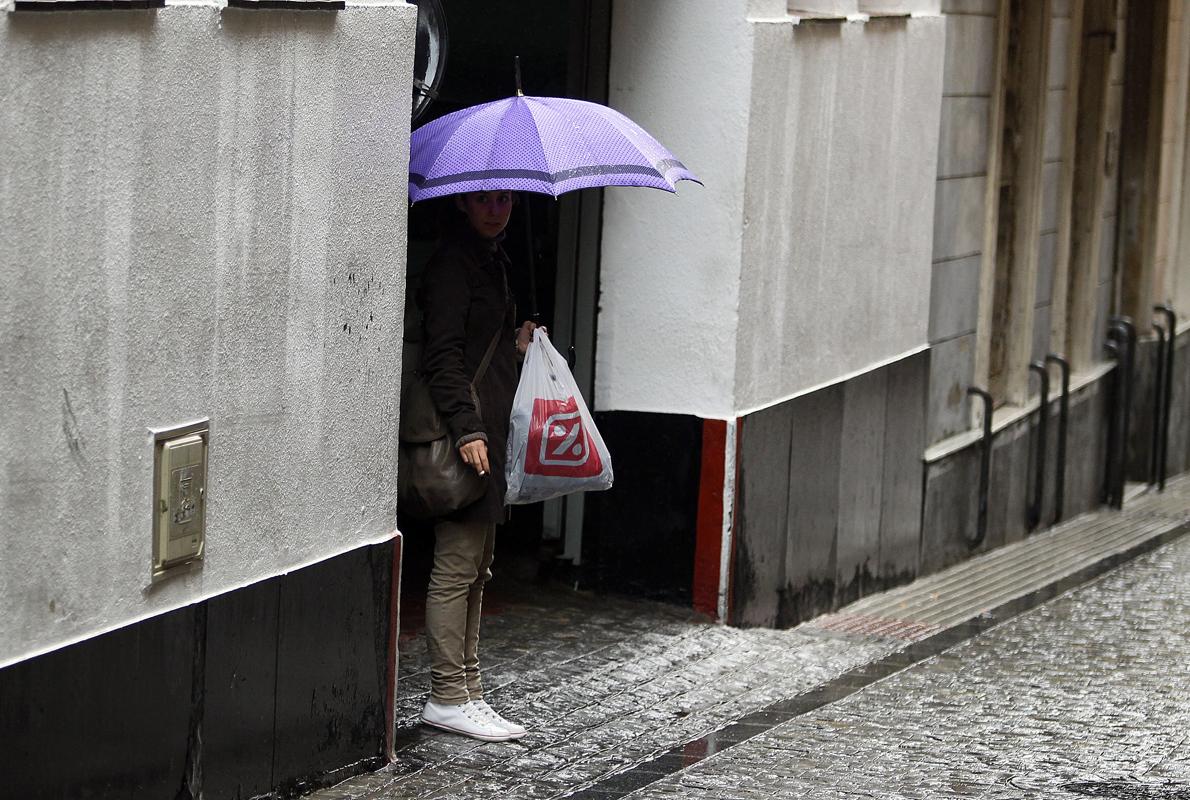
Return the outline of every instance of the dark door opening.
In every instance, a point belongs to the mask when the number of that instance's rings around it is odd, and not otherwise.
[[[443,0],[449,34],[449,56],[437,100],[417,122],[417,126],[462,108],[507,97],[516,92],[514,60],[519,55],[525,95],[565,96],[605,102],[611,0]],[[564,353],[575,347],[575,376],[588,399],[593,385],[594,335],[602,196],[599,190],[585,190],[558,198],[522,193],[503,244],[514,265],[510,278],[517,301],[519,319],[528,319],[535,308],[539,322],[549,327],[552,341]],[[521,582],[545,579],[578,560],[582,515],[582,498],[513,508],[510,521],[498,531],[496,558],[500,577]],[[401,517],[400,528],[405,535],[402,601],[402,627],[407,633],[422,626],[420,617],[432,558],[433,534],[429,525]],[[435,245],[438,217],[447,198],[415,204],[409,211],[408,296],[413,300],[421,272]],[[534,266],[534,280],[529,273],[530,255]]]

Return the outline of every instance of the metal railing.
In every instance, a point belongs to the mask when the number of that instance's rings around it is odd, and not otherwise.
[[[993,441],[992,425],[993,405],[992,395],[988,391],[971,385],[967,390],[968,396],[978,396],[983,402],[980,479],[979,486],[977,522],[975,537],[967,536],[968,545],[973,548],[980,546],[986,538],[992,449]]]
[[[1043,510],[1045,487],[1046,456],[1048,437],[1049,374],[1046,364],[1042,361],[1035,361],[1029,365],[1029,370],[1038,375],[1040,386],[1039,416],[1037,426],[1037,437],[1033,492],[1027,506],[1026,517],[1028,530],[1033,530],[1040,524]]]
[[[1128,469],[1128,454],[1137,348],[1137,330],[1132,320],[1124,316],[1113,316],[1109,320],[1104,349],[1116,363],[1111,384],[1111,398],[1108,404],[1104,478],[1101,500],[1111,508],[1122,509]],[[1058,367],[1060,390],[1054,460],[1053,515],[1051,526],[1064,520],[1069,426],[1071,366],[1065,356],[1049,352],[1043,360],[1030,363],[1029,370],[1038,376],[1040,393],[1032,481],[1027,501],[1026,518],[1028,529],[1033,531],[1041,524],[1044,511],[1049,442],[1050,364]],[[1156,381],[1153,405],[1153,428],[1148,480],[1163,490],[1166,478],[1177,320],[1175,311],[1167,304],[1153,307],[1154,313],[1162,316],[1165,321],[1152,323],[1158,342]],[[994,400],[989,391],[969,385],[967,394],[983,402],[978,511],[974,534],[968,533],[966,542],[974,549],[986,540],[994,437],[992,426]]]
[[[1122,507],[1115,503],[1116,470],[1117,454],[1119,447],[1119,413],[1118,409],[1121,390],[1122,361],[1124,349],[1109,338],[1104,344],[1104,349],[1108,356],[1117,363],[1113,371],[1112,390],[1112,401],[1108,406],[1104,472],[1101,501],[1110,507],[1117,508]]]
[[[1122,508],[1126,478],[1127,454],[1129,439],[1133,375],[1136,347],[1136,329],[1131,319],[1124,317],[1111,317],[1105,347],[1117,362],[1114,384],[1114,407],[1109,416],[1107,459],[1105,474],[1104,501],[1108,506],[1117,509]]]
[[[1064,515],[1064,498],[1065,492],[1068,425],[1069,420],[1070,362],[1064,357],[1055,353],[1048,353],[1045,359],[1047,364],[1057,364],[1060,372],[1060,390],[1057,447],[1055,471],[1054,506],[1054,516],[1052,524],[1056,524],[1061,521]]]
[[[1169,304],[1155,305],[1152,311],[1163,316],[1165,320],[1164,326],[1154,323],[1154,329],[1159,332],[1158,379],[1155,391],[1155,409],[1153,447],[1151,465],[1150,482],[1157,484],[1159,491],[1164,489],[1167,473],[1169,425],[1172,403],[1172,391],[1176,342],[1177,314]]]

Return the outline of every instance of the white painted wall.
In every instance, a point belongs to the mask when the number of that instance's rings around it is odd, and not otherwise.
[[[605,203],[596,403],[603,410],[659,411],[731,419],[923,349],[927,343],[933,203],[945,30],[941,17],[795,25],[780,1],[657,0],[645,4],[622,0],[614,6],[610,102],[656,135],[707,183],[705,188],[682,186],[679,196],[628,190],[609,190]]]
[[[746,152],[752,60],[746,0],[618,0],[613,6],[609,104],[632,118],[662,142],[707,185],[681,183],[677,196],[655,190],[614,188],[605,193],[595,399],[598,409],[694,413],[706,417],[727,417],[732,407],[741,255]]]
[[[246,11],[191,5],[151,11],[17,12],[0,15],[0,50],[5,54],[0,94],[0,460],[0,666],[392,536],[394,528],[395,439],[404,271],[409,90],[416,10],[400,1],[333,12]],[[152,443],[147,428],[211,417],[207,546],[203,569],[150,589]]]

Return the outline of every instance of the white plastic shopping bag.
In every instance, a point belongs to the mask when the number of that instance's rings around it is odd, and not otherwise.
[[[505,501],[509,504],[523,504],[541,501],[575,492],[605,490],[612,486],[613,476],[610,456],[564,359],[552,345],[546,333],[537,328],[528,347],[512,410],[506,465],[507,490]]]

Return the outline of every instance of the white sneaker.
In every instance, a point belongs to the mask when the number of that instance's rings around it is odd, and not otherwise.
[[[477,707],[485,716],[489,720],[508,732],[511,739],[519,739],[525,736],[527,732],[526,728],[508,720],[495,711],[485,700],[479,700],[471,701],[471,705]]]
[[[420,721],[433,727],[485,741],[502,742],[514,738],[506,728],[497,724],[472,702],[456,705],[441,704],[431,701],[426,702]]]

